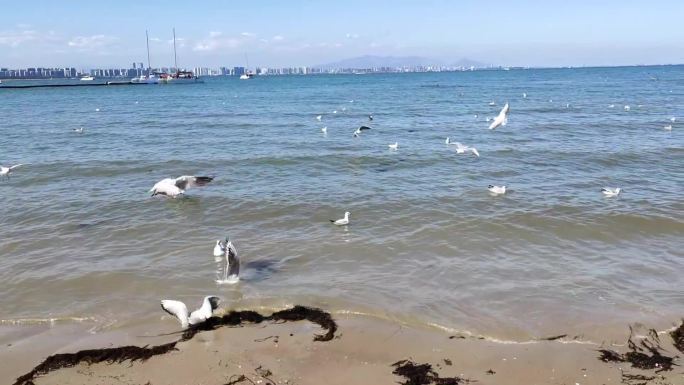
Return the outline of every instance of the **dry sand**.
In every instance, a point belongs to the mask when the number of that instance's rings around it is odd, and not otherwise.
[[[71,368],[63,368],[35,379],[36,385],[103,384],[144,384],[159,385],[200,384],[213,385],[236,384],[404,384],[405,378],[393,374],[393,363],[407,358],[419,364],[429,363],[440,377],[460,377],[480,384],[519,385],[544,384],[624,384],[622,372],[658,376],[648,384],[684,384],[683,367],[659,374],[633,369],[626,363],[614,364],[598,361],[597,344],[562,340],[521,343],[504,343],[469,337],[463,338],[439,331],[410,328],[387,321],[353,315],[337,315],[339,328],[334,339],[326,342],[313,341],[313,335],[320,333],[320,326],[305,321],[282,323],[266,322],[261,324],[222,328],[197,334],[191,340],[179,343],[176,350],[141,362],[81,364]],[[10,376],[8,384],[44,359],[18,350],[0,352],[0,374]],[[126,345],[133,334],[103,336],[100,347],[110,347],[112,339]],[[153,338],[145,342],[151,345],[174,341],[179,335]],[[60,352],[74,352],[75,345],[59,349]],[[662,343],[667,352],[676,352],[672,346]],[[60,343],[58,336],[52,336],[56,344]],[[620,352],[626,347],[612,347]],[[674,362],[681,365],[681,358]]]

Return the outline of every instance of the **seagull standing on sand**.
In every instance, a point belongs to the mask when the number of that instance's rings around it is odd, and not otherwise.
[[[354,137],[359,137],[359,136],[362,132],[363,131],[372,129],[370,128],[372,127],[364,126],[360,126],[353,134]]]
[[[23,165],[24,164],[18,164],[8,167],[0,166],[0,177],[5,177],[9,180],[10,179],[10,175],[14,169]]]
[[[506,192],[506,186],[499,186],[489,185],[488,188],[489,192],[496,195],[505,194]]]
[[[393,143],[395,144],[389,144],[388,146],[390,150],[392,150],[396,151],[398,148],[398,142]]]
[[[621,188],[617,187],[617,188],[604,187],[606,188],[602,188],[601,192],[607,197],[614,197],[619,195],[621,191]]]
[[[505,126],[507,123],[507,118],[509,110],[509,105],[510,104],[506,103],[496,118],[494,118],[493,122],[490,124],[489,129],[494,129],[500,126]]]
[[[206,176],[181,176],[175,179],[170,178],[164,179],[156,183],[150,191],[151,196],[159,195],[163,195],[174,198],[183,194],[184,194],[186,189],[197,186],[203,186],[211,182],[215,178]]]
[[[162,309],[171,315],[175,316],[180,322],[182,327],[186,329],[189,325],[193,325],[201,323],[205,321],[212,316],[214,310],[217,309],[220,299],[215,296],[206,296],[204,299],[201,307],[189,314],[187,307],[183,302],[174,300],[162,300],[161,305]]]
[[[213,252],[216,262],[219,263],[219,268],[217,271],[217,283],[237,283],[239,280],[239,275],[240,263],[237,250],[227,236],[225,241],[217,240]]]
[[[451,145],[455,146],[455,147],[457,154],[463,154],[467,152],[471,152],[478,157],[479,157],[479,153],[476,148],[464,145],[458,142],[451,142],[449,137],[447,137],[445,142],[447,145]]]
[[[334,224],[340,226],[349,224],[349,218],[350,212],[345,212],[344,218],[336,220],[329,220]]]

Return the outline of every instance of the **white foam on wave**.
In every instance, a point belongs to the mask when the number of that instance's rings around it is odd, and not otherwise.
[[[45,324],[66,323],[73,322],[77,323],[88,322],[95,322],[97,318],[93,317],[56,317],[52,318],[34,318],[12,319],[0,319],[0,325],[40,325]]]

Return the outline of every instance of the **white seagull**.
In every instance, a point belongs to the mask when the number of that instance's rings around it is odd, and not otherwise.
[[[373,115],[371,114],[369,114],[368,119],[369,117],[369,121],[373,121]]]
[[[455,146],[455,147],[457,154],[463,154],[467,152],[471,152],[478,157],[479,157],[479,153],[476,148],[461,144],[462,143],[456,142],[451,142],[449,137],[447,137],[446,140],[446,144]]]
[[[225,283],[237,283],[239,280],[239,276],[240,262],[238,256],[238,251],[231,241],[226,237],[225,241],[217,240],[213,252],[216,261],[218,263],[217,278],[216,282],[220,284]]]
[[[624,108],[625,111],[629,111],[630,110],[630,106],[629,105],[625,105]]]
[[[156,183],[150,191],[151,196],[159,195],[163,195],[174,198],[185,193],[186,189],[197,186],[204,186],[210,182],[215,178],[206,176],[181,176],[175,179],[171,178],[164,179]]]
[[[336,114],[337,114],[337,110],[335,110],[331,113]]]
[[[206,296],[200,308],[189,314],[187,307],[183,302],[174,300],[162,300],[161,305],[162,309],[171,315],[175,316],[180,322],[182,327],[186,329],[189,325],[193,325],[201,323],[205,321],[212,316],[213,310],[217,309],[220,299],[215,296]]]
[[[488,188],[489,191],[493,194],[499,195],[500,194],[505,194],[506,192],[506,186],[499,186],[489,185]]]
[[[336,220],[329,220],[334,224],[340,226],[349,224],[349,217],[350,213],[349,212],[345,212],[344,218]]]
[[[617,188],[604,187],[601,191],[606,197],[614,197],[619,195],[621,191],[621,188],[617,187]]]
[[[79,134],[84,132],[84,128],[82,127],[78,127],[80,128],[75,128],[72,130],[76,133],[80,133]]]
[[[522,98],[527,98],[527,95],[524,91],[522,95],[524,97]]]
[[[8,167],[0,166],[0,177],[5,177],[9,180],[10,179],[10,175],[14,169],[23,165],[24,164],[18,164]]]
[[[497,104],[493,101],[489,103],[489,106],[494,106]]]
[[[665,127],[664,125],[664,130],[668,131],[672,131],[672,125],[666,125]]]
[[[671,117],[670,120],[673,124],[676,120],[676,117]]]
[[[398,148],[398,142],[393,143],[395,144],[389,144],[388,146],[390,150],[397,150]]]
[[[369,130],[372,128],[364,125],[362,126],[360,126],[353,134],[354,137],[358,137],[361,133],[361,132],[365,130]]]
[[[613,104],[611,104],[607,107],[609,108],[613,108],[616,106]]]
[[[494,118],[493,122],[490,124],[489,129],[494,129],[498,127],[499,126],[505,126],[507,123],[507,118],[509,110],[509,105],[510,104],[506,103],[496,118]]]
[[[323,120],[322,119],[322,115],[319,115],[315,118],[319,121]]]
[[[327,126],[322,128],[321,127],[321,131],[323,134],[327,134]]]

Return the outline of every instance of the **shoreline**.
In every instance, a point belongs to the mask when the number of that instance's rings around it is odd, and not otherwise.
[[[625,379],[624,374],[657,380],[659,384],[683,384],[684,376],[679,368],[661,373],[631,368],[628,362],[601,362],[599,348],[624,353],[627,349],[626,344],[604,345],[575,341],[559,336],[542,340],[523,342],[499,342],[420,328],[411,327],[387,320],[353,314],[337,314],[333,317],[338,327],[328,339],[315,340],[326,333],[319,325],[295,317],[285,322],[265,319],[259,323],[230,324],[213,330],[199,331],[187,340],[181,339],[176,323],[152,334],[148,325],[114,333],[88,334],[86,327],[60,327],[32,335],[23,327],[25,335],[0,354],[0,377],[14,380],[51,354],[80,352],[85,349],[110,348],[127,345],[154,347],[178,341],[173,350],[143,360],[87,364],[82,363],[35,377],[34,384],[131,384],[220,384],[233,383],[328,384],[404,383],[406,379],[393,373],[401,371],[398,365],[412,363],[423,369],[439,378],[468,380],[486,384],[619,384]],[[664,334],[660,336],[663,352],[671,356],[678,351]],[[10,331],[0,335],[0,341],[7,345],[7,336],[17,336]],[[258,313],[244,311],[250,321]],[[683,365],[681,358],[674,358],[674,365]],[[625,341],[630,333],[625,326]],[[234,319],[234,312],[224,316]]]

